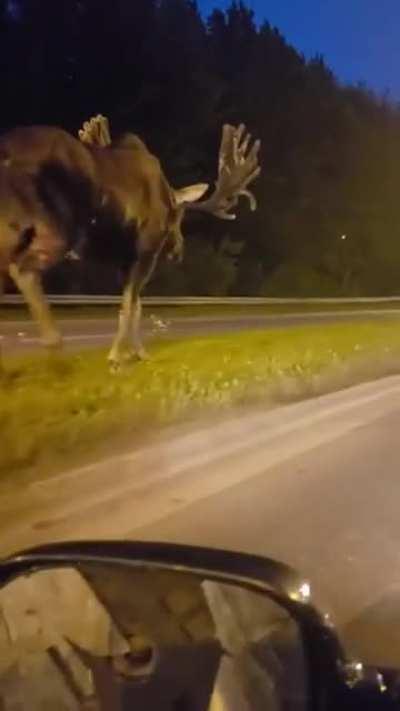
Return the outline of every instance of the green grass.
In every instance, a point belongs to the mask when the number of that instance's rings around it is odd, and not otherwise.
[[[198,413],[208,408],[219,410],[248,402],[279,402],[310,396],[366,379],[400,371],[400,329],[395,322],[311,326],[266,332],[250,332],[159,343],[151,348],[151,362],[130,364],[117,376],[108,374],[104,351],[92,351],[49,359],[39,355],[5,360],[3,376],[0,381],[0,474],[3,482],[11,476],[37,476],[37,472],[67,466],[69,460],[89,451],[94,453],[103,441],[124,433],[130,436]]]
[[[393,301],[389,302],[353,303],[348,303],[294,304],[246,305],[228,305],[156,306],[144,306],[144,315],[156,314],[166,317],[222,316],[227,315],[248,315],[279,314],[348,311],[383,310],[389,309],[400,310],[400,302]],[[118,305],[102,306],[54,306],[53,310],[57,319],[116,319],[118,311]],[[0,321],[5,320],[9,321],[13,320],[20,321],[31,319],[25,306],[4,306],[0,307]]]

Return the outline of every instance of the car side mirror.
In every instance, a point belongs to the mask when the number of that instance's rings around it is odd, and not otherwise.
[[[287,566],[268,559],[233,552],[163,544],[108,541],[58,544],[28,550],[0,563],[0,698],[4,709],[41,709],[45,708],[117,710],[121,709],[194,709],[198,711],[218,709],[296,711],[347,708],[350,687],[356,685],[360,671],[348,665],[331,625],[312,607],[310,585]]]

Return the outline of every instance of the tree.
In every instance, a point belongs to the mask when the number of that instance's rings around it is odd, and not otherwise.
[[[257,294],[273,290],[372,294],[398,289],[400,266],[400,202],[397,195],[400,182],[400,108],[385,98],[375,96],[364,84],[342,87],[321,55],[308,61],[267,21],[258,26],[246,2],[233,1],[226,11],[215,9],[204,22],[194,0],[23,0],[0,0],[0,84],[2,99],[1,128],[36,122],[55,123],[75,132],[85,119],[101,111],[109,116],[114,134],[125,130],[139,133],[161,160],[170,182],[178,187],[187,183],[215,179],[217,154],[222,124],[245,122],[251,132],[262,140],[262,173],[255,187],[259,205],[257,213],[240,212],[238,222],[226,224],[210,219],[187,220],[187,260],[181,270],[165,266],[150,287],[164,291]],[[106,278],[85,267],[78,277],[86,288],[103,290]],[[70,268],[65,267],[52,275],[52,287],[78,283]],[[226,252],[224,239],[243,245],[239,257]],[[106,288],[113,290],[119,277],[113,273]]]
[[[189,240],[187,245],[184,263],[180,265],[161,264],[154,276],[148,290],[149,293],[161,295],[168,294],[185,296],[189,295],[204,296],[224,296],[228,294],[235,282],[238,266],[238,260],[242,245],[225,237],[218,245],[214,246],[199,236]]]

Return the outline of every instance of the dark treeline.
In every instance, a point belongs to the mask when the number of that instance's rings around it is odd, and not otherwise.
[[[260,209],[253,215],[244,208],[236,224],[204,219],[186,226],[186,258],[182,268],[162,264],[149,288],[152,293],[283,295],[374,295],[400,293],[400,108],[361,87],[342,87],[320,56],[307,62],[268,21],[258,27],[251,12],[244,4],[234,2],[226,13],[216,9],[205,22],[191,0],[0,0],[0,33],[1,129],[32,123],[59,124],[75,133],[85,119],[100,112],[110,117],[113,133],[127,130],[139,133],[162,161],[168,179],[177,186],[214,177],[222,122],[244,122],[255,136],[262,138],[262,175],[255,187]],[[118,288],[118,275],[106,268],[64,264],[48,277],[48,288],[55,290],[106,292]]]

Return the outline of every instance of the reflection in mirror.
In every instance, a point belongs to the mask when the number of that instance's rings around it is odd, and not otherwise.
[[[78,568],[60,568],[40,571],[15,580],[0,590],[0,711],[15,711],[116,711],[128,709],[167,711],[266,711],[300,711],[308,707],[307,672],[300,631],[288,612],[265,595],[235,585],[212,581],[181,571],[86,563]]]

